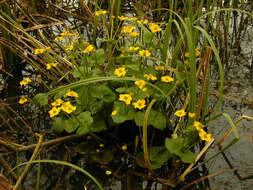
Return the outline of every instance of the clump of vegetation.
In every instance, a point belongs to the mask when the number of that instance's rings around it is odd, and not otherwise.
[[[8,59],[2,60],[5,64],[14,56],[18,56],[25,60],[26,64],[23,68],[26,74],[18,81],[22,94],[17,94],[16,102],[22,106],[16,105],[18,111],[8,111],[17,115],[15,119],[26,118],[21,114],[23,109],[28,109],[32,116],[27,118],[43,118],[43,122],[38,127],[21,119],[34,138],[36,132],[62,136],[61,142],[78,138],[69,145],[74,152],[84,156],[87,164],[97,164],[104,170],[106,175],[112,175],[120,180],[130,174],[161,183],[166,187],[181,187],[197,179],[190,175],[192,171],[198,173],[198,167],[206,162],[204,157],[206,152],[215,139],[208,131],[208,123],[221,115],[218,111],[221,103],[223,91],[223,65],[217,47],[210,31],[215,32],[216,27],[211,20],[213,16],[227,14],[226,22],[230,22],[229,14],[240,9],[227,8],[214,11],[214,7],[220,7],[217,3],[198,1],[194,4],[190,0],[181,5],[176,1],[169,2],[168,8],[164,8],[158,0],[157,9],[152,8],[144,13],[140,6],[140,2],[135,2],[136,11],[132,11],[127,14],[121,13],[121,7],[126,2],[116,1],[111,1],[109,10],[103,9],[103,5],[95,1],[94,6],[90,4],[84,6],[84,2],[80,0],[79,5],[89,10],[91,27],[83,33],[81,27],[71,27],[62,22],[62,26],[57,28],[58,23],[54,27],[46,28],[43,33],[39,30],[33,33],[28,33],[33,29],[24,27],[15,19],[12,7],[7,8],[7,3],[2,3],[0,30],[5,31],[4,38],[12,38],[8,47],[12,47],[12,42],[18,46],[10,52],[4,52]],[[208,108],[208,101],[212,72],[218,73],[219,82],[219,96],[215,109],[209,113]],[[50,162],[70,166],[86,174],[102,189],[102,185],[93,177],[96,173],[85,171],[76,164],[71,164],[72,160],[65,158],[67,162],[51,160],[36,160],[34,156],[27,166],[33,162]],[[234,124],[227,114],[223,114],[233,129],[235,139],[223,149],[229,147],[238,140],[238,135]],[[62,8],[55,6],[49,1],[44,4],[49,7],[49,11]],[[50,19],[54,22],[61,22],[51,15],[40,17]],[[26,147],[13,145],[17,151],[24,151]],[[74,24],[78,25],[75,19],[82,19],[76,15],[72,15]],[[210,62],[216,63],[215,69],[210,69]],[[49,144],[37,143],[38,149]],[[39,189],[39,182],[40,174],[38,174],[36,188]],[[24,8],[20,4],[16,4],[21,12]],[[206,181],[198,187],[209,186]],[[57,138],[51,144],[58,143]],[[13,129],[19,131],[18,125]],[[62,1],[59,5],[65,7]],[[44,154],[45,159],[50,159]]]

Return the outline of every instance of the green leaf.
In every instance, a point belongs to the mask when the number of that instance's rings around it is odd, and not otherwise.
[[[183,150],[184,148],[184,139],[182,138],[172,139],[166,138],[165,141],[165,146],[168,150],[170,152],[175,154],[180,157],[183,162],[187,163],[191,163],[195,160],[195,156],[191,151],[187,149],[188,150]]]
[[[117,102],[114,102],[113,110],[116,110],[117,112],[117,114],[116,115],[112,115],[112,118],[115,123],[121,123],[127,120],[131,120],[134,119],[135,113],[133,107],[130,105],[126,105],[125,103],[116,101]]]
[[[34,102],[42,106],[49,104],[48,103],[48,95],[43,93],[38,93],[40,94],[35,95],[33,99]]]
[[[53,117],[53,124],[52,122],[53,129],[56,133],[60,133],[64,131],[65,124],[63,120],[59,117],[55,117],[54,119]]]
[[[139,64],[133,63],[129,64],[127,64],[126,67],[127,68],[131,69],[135,71],[139,71],[140,69],[140,68]]]
[[[164,115],[157,111],[153,109],[152,108],[149,114],[148,123],[146,124],[151,125],[160,130],[164,130],[162,129],[166,128],[166,117]],[[142,112],[137,112],[135,115],[135,121],[136,125],[141,126],[143,126],[144,113]]]
[[[59,91],[59,92],[55,94],[54,99],[55,100],[61,98],[66,94],[68,90],[61,90],[63,91]]]
[[[71,71],[71,74],[76,78],[84,78],[85,74],[85,67],[84,66],[80,66],[80,67],[77,68],[79,69],[76,68]]]
[[[99,64],[99,65],[103,65],[106,59],[104,54],[104,50],[102,49],[97,49],[92,55],[88,57],[88,61],[87,62],[92,65]]]
[[[96,148],[95,144],[89,141],[85,142],[79,144],[75,147],[75,151],[82,154],[91,154],[96,153]]]
[[[183,138],[179,138],[175,139],[166,138],[165,141],[165,146],[169,152],[174,153],[178,155],[178,153],[181,153],[181,149],[183,148]]]
[[[103,106],[103,101],[99,101],[93,100],[95,101],[91,101],[88,107],[89,111],[93,114],[95,114],[102,110]]]
[[[92,158],[93,161],[101,163],[106,163],[112,161],[114,156],[113,153],[113,151],[109,150],[105,151],[104,151],[93,155]]]
[[[102,119],[101,120],[101,115],[97,115],[94,119],[94,121],[91,125],[90,128],[89,126],[91,132],[100,132],[106,130],[107,128],[105,121]]]
[[[156,162],[162,164],[168,161],[172,156],[172,154],[163,146],[155,146],[151,147],[149,151],[150,151],[150,159],[152,162]]]
[[[194,162],[195,158],[195,156],[190,150],[186,150],[186,151],[178,153],[178,156],[180,156],[181,160],[186,163],[190,163]]]
[[[66,132],[71,133],[73,132],[78,128],[79,124],[78,120],[75,118],[73,117],[65,121],[64,122],[64,128]]]
[[[176,82],[171,82],[167,83],[159,81],[154,84],[157,86],[166,94],[174,87],[175,83]]]
[[[148,122],[149,123],[155,127],[156,128],[162,130],[165,128],[166,128],[166,117],[161,113],[153,109],[150,112]]]
[[[79,121],[81,126],[84,125],[84,126],[88,126],[92,124],[93,123],[93,119],[90,112],[88,111],[87,111],[80,113],[77,117],[78,121]]]
[[[84,126],[80,126],[77,131],[76,134],[79,135],[84,135],[90,132],[89,126],[83,125]]]
[[[143,112],[138,112],[135,114],[135,118],[134,119],[137,126],[143,126],[144,114]]]
[[[117,98],[115,93],[107,86],[107,83],[104,84],[92,86],[90,88],[90,93],[92,97],[100,99],[104,101],[105,102],[112,102]]]

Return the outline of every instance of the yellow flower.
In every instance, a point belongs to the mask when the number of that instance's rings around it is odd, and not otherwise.
[[[212,139],[212,135],[207,133],[202,129],[199,131],[199,135],[200,139],[205,141],[210,142]]]
[[[129,17],[122,16],[118,16],[118,19],[121,21],[129,19],[127,18]]]
[[[129,94],[120,94],[119,97],[119,101],[121,101],[125,102],[125,104],[129,105],[131,103],[132,99],[131,95]]]
[[[146,101],[143,99],[139,99],[138,101],[133,103],[134,108],[138,108],[139,110],[143,109],[146,105]]]
[[[49,70],[53,67],[57,67],[58,63],[49,63],[47,64],[46,65],[46,69]]]
[[[93,52],[94,46],[92,45],[88,45],[83,51],[84,54],[87,53],[91,52],[92,50]]]
[[[147,89],[146,87],[141,90],[144,91],[144,92],[148,90]]]
[[[117,113],[117,110],[113,110],[111,114],[111,115],[115,116],[113,115],[117,115],[118,111]]]
[[[99,147],[103,148],[104,146],[104,144],[99,144]]]
[[[69,51],[73,49],[73,45],[71,45],[67,47],[64,49],[67,51]]]
[[[65,31],[59,34],[62,36],[67,36],[69,32],[70,31]]]
[[[46,64],[46,69],[49,70],[53,67],[52,66],[49,62],[49,64]]]
[[[124,145],[120,148],[123,150],[127,150],[127,145]]]
[[[184,109],[180,109],[182,110],[177,110],[174,115],[180,117],[182,117],[186,115],[186,111],[185,113]]]
[[[202,130],[203,126],[204,128],[204,125],[197,121],[196,122],[195,120],[193,125],[196,129],[197,130],[199,131]]]
[[[121,32],[124,33],[132,33],[135,28],[135,27],[131,25],[129,26],[123,26]]]
[[[19,100],[19,104],[23,104],[29,100],[24,96],[21,96]]]
[[[60,99],[58,99],[51,103],[52,106],[57,107],[55,106],[60,106],[63,102],[63,100],[59,98]]]
[[[53,62],[52,64],[51,62],[51,66],[56,67],[57,67],[58,63]]]
[[[148,80],[154,80],[152,81],[157,80],[157,77],[151,74],[144,74],[144,78],[146,78]]]
[[[197,48],[195,50],[195,55],[197,58],[200,54],[200,50],[201,49]]]
[[[135,83],[141,90],[146,84],[147,83],[143,80],[138,80],[140,81],[135,81]]]
[[[95,16],[97,16],[102,15],[107,13],[107,11],[103,10],[99,10],[101,11],[95,11]]]
[[[169,82],[173,82],[174,80],[172,77],[168,76],[162,76],[161,79],[162,82],[167,82],[165,83]]]
[[[34,52],[36,54],[41,54],[50,49],[51,49],[51,47],[47,47],[43,49],[35,49]]]
[[[139,36],[139,33],[137,32],[132,32],[129,34],[132,38],[133,37]]]
[[[140,24],[147,24],[149,22],[146,20],[138,20],[137,22]]]
[[[150,80],[150,75],[148,74],[144,74],[144,78],[147,78],[145,79]]]
[[[61,110],[60,108],[54,107],[49,111],[50,117],[51,118],[55,116],[58,115]]]
[[[130,46],[129,49],[131,51],[136,51],[140,48],[138,47]]]
[[[131,21],[136,21],[137,19],[137,17],[132,17],[128,19]]]
[[[30,78],[27,78],[23,79],[21,82],[20,80],[20,85],[26,85],[32,82]]]
[[[195,113],[193,113],[189,112],[188,115],[190,118],[194,118],[195,117]]]
[[[63,40],[63,36],[59,36],[55,38],[54,41]]]
[[[113,173],[109,170],[106,170],[105,174],[106,172],[106,175],[111,175]]]
[[[157,24],[153,23],[152,23],[150,24],[149,25],[149,29],[150,29],[152,33],[158,32],[162,30],[162,28],[160,28]]]
[[[160,71],[164,71],[166,69],[164,68],[166,67],[162,66],[159,65],[155,67],[155,70]]]
[[[146,50],[142,50],[137,53],[141,56],[150,56],[151,55],[150,51]]]
[[[200,54],[200,50],[201,49],[197,48],[195,50],[195,55],[197,58]],[[186,52],[185,55],[186,58],[189,58],[190,57],[190,53],[188,52]]]
[[[114,74],[118,76],[119,77],[124,77],[126,74],[126,69],[123,67],[115,69]]]
[[[77,98],[78,96],[79,95],[75,92],[76,91],[70,90],[63,96],[65,97],[70,96],[68,97],[73,97]]]
[[[64,102],[60,108],[60,109],[69,114],[74,111],[76,110],[76,106],[70,105],[72,104],[68,101],[66,102]]]
[[[188,66],[190,65],[190,62],[187,60],[185,60],[184,63],[185,64]]]

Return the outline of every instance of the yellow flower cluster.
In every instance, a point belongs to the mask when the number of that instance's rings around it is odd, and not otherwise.
[[[135,17],[130,17],[129,20],[132,21],[136,21],[138,19]]]
[[[150,51],[148,50],[141,50],[137,53],[141,56],[147,56],[147,57],[151,55]]]
[[[47,64],[46,65],[46,69],[49,70],[53,67],[57,67],[58,63],[49,63]]]
[[[77,32],[73,33],[72,33],[68,31],[65,31],[59,34],[62,36],[74,36],[78,34]]]
[[[50,49],[51,49],[51,47],[48,47],[40,49],[35,49],[34,52],[36,55],[39,54],[41,54]]]
[[[161,79],[162,82],[167,82],[165,83],[172,82],[175,80],[171,77],[169,76],[162,76]]]
[[[138,20],[137,22],[140,24],[147,24],[148,22],[148,20]]]
[[[68,31],[65,31],[59,34],[61,35],[57,37],[53,40],[56,41],[63,40],[63,37],[66,36],[75,36],[79,34],[77,32],[73,33],[72,33]]]
[[[118,16],[118,19],[121,21],[127,20],[128,18],[129,17],[122,16]]]
[[[119,77],[124,77],[126,75],[126,71],[125,67],[121,67],[116,69],[115,68],[114,74],[118,76]]]
[[[107,13],[107,11],[105,10],[101,10],[99,11],[95,11],[95,16],[103,15]]]
[[[157,77],[151,74],[144,74],[144,78],[146,78],[148,80],[152,80],[153,81],[157,80]]]
[[[161,28],[157,25],[158,24],[153,23],[149,24],[149,29],[150,29],[152,33],[154,33],[158,32],[162,30],[162,28]]]
[[[66,97],[77,97],[75,98],[79,97],[77,93],[71,90],[70,90],[63,96]]]
[[[138,101],[133,103],[134,108],[138,108],[139,110],[143,109],[146,105],[146,101],[143,99],[139,99]]]
[[[52,106],[57,107],[55,106],[60,106],[63,102],[63,100],[59,98],[60,99],[58,99],[51,103]]]
[[[24,79],[21,81],[20,82],[21,87],[22,85],[26,85],[32,82],[30,78],[26,78]]]
[[[94,50],[94,46],[92,45],[88,45],[83,51],[84,54],[88,53]]]
[[[165,67],[163,66],[157,65],[159,66],[155,66],[155,70],[158,71],[164,71],[165,69]]]
[[[195,51],[195,55],[197,58],[200,54],[200,48],[196,48]],[[186,52],[185,55],[186,58],[189,58],[190,57],[190,53],[188,52]]]
[[[140,47],[138,47],[130,46],[129,49],[131,51],[135,51],[139,50]]]
[[[194,122],[193,126],[195,127],[199,134],[200,139],[205,141],[210,142],[212,139],[212,135],[203,130],[204,126],[203,124],[197,121],[194,121]]]
[[[130,104],[132,100],[132,96],[129,94],[120,94],[119,97],[119,101],[121,101],[125,102],[125,104],[129,105]]]
[[[74,106],[69,102],[71,101],[64,102],[60,99],[58,99],[52,103],[50,104],[54,107],[50,110],[49,109],[50,118],[51,118],[59,114],[61,110],[69,114],[76,110],[76,106]]]
[[[73,45],[71,45],[65,48],[66,51],[71,51],[73,49]]]
[[[21,96],[19,100],[19,104],[23,104],[29,100],[24,96]]]
[[[131,37],[135,37],[139,36],[139,33],[138,32],[132,32],[129,34]]]
[[[134,26],[130,25],[128,26],[123,26],[121,32],[124,33],[132,33],[135,28]]]

